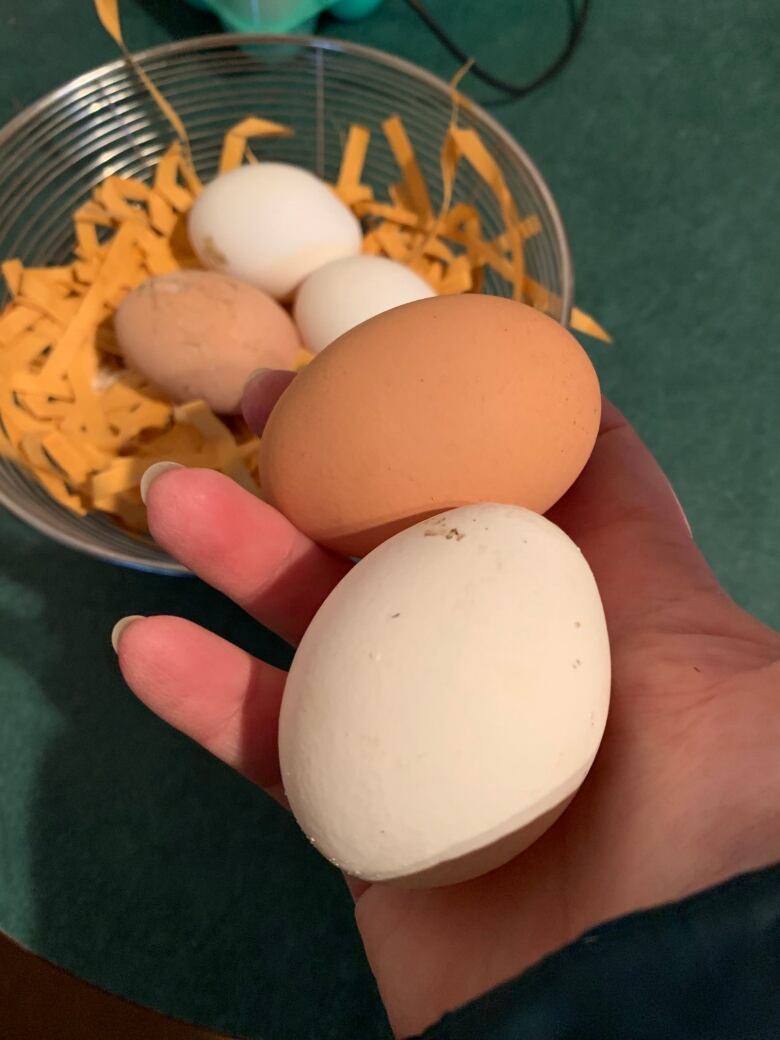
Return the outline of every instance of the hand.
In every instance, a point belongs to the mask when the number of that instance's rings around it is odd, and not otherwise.
[[[729,601],[696,548],[671,486],[632,428],[612,406],[605,404],[600,435],[587,469],[549,516],[580,545],[596,576],[609,624],[613,665],[613,695],[605,738],[591,773],[569,809],[543,838],[512,862],[489,875],[451,888],[417,891],[353,884],[358,925],[393,1028],[400,1037],[415,1033],[599,923],[636,909],[674,900],[740,872],[765,865],[780,857],[780,709],[780,638]],[[276,512],[218,473],[180,469],[159,475],[148,491],[149,524],[158,543],[264,624],[294,643],[300,639],[316,609],[351,565],[311,543]],[[277,752],[277,718],[286,675],[183,619],[157,616],[132,622],[119,637],[119,660],[128,684],[151,709],[282,800]],[[261,426],[283,381],[276,375],[251,384],[244,409],[252,422]]]

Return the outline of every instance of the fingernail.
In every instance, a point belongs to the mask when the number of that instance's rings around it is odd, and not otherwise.
[[[255,433],[262,434],[271,413],[281,395],[296,377],[296,373],[288,370],[266,368],[256,370],[251,375],[245,386],[241,403],[242,415],[249,426]]]
[[[140,492],[143,503],[146,504],[148,494],[150,486],[159,476],[168,471],[180,468],[185,468],[181,464],[171,461],[160,461],[147,468],[143,474],[140,483]]]
[[[111,643],[115,653],[118,653],[120,638],[127,627],[136,621],[144,618],[144,615],[130,615],[124,617],[117,621],[112,630],[111,635]]]
[[[687,529],[689,536],[693,539],[693,534],[691,526],[680,500],[667,476],[667,482],[670,491],[676,502],[681,517]]]
[[[252,371],[248,376],[246,380],[245,387],[252,383],[256,379],[273,370],[266,367],[262,368],[258,368]]]

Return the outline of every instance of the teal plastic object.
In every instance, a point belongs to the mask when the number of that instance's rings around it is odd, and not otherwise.
[[[269,33],[310,32],[315,28],[317,19],[322,12],[328,10],[337,17],[344,20],[358,20],[372,13],[380,4],[382,0],[187,0],[194,6],[212,12],[220,18],[226,30],[234,32],[265,32]]]

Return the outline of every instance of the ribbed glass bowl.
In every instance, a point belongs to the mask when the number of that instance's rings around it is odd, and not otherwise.
[[[416,66],[373,49],[325,38],[297,36],[219,35],[192,39],[151,49],[136,56],[187,125],[198,173],[206,180],[215,171],[225,130],[249,114],[258,115],[292,126],[294,137],[262,142],[262,157],[303,165],[328,180],[336,177],[346,132],[352,122],[362,123],[379,132],[373,133],[363,179],[378,191],[398,179],[398,170],[379,126],[389,114],[401,114],[436,205],[440,200],[439,150],[451,116],[451,98],[447,84]],[[121,58],[79,77],[30,106],[0,131],[0,259],[19,257],[27,266],[68,263],[73,249],[71,213],[109,175],[148,176],[172,138],[172,129],[132,70]],[[501,168],[521,215],[537,214],[542,231],[526,244],[526,270],[553,294],[554,317],[566,323],[572,303],[573,275],[564,228],[550,192],[525,151],[483,110],[472,103],[459,114],[460,125],[475,128]],[[161,573],[184,573],[184,569],[147,538],[131,535],[100,514],[78,517],[56,503],[33,478],[9,461],[0,458],[0,503],[32,526],[71,547],[118,564]],[[484,233],[491,236],[502,231],[500,214],[492,194],[465,162],[458,174],[453,202],[468,201],[480,211]],[[484,291],[505,296],[510,288],[499,276],[488,271]]]

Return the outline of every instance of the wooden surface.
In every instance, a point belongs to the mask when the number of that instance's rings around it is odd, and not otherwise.
[[[87,984],[21,947],[4,934],[0,932],[0,1011],[1,1035],[8,1040],[142,1040],[227,1040],[224,1036],[173,1019],[139,1006]]]

